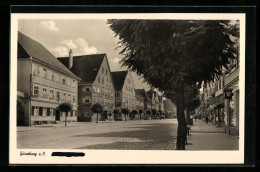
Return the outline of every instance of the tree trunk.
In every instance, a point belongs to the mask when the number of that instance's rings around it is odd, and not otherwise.
[[[185,143],[187,132],[187,126],[184,111],[184,86],[177,90],[176,96],[177,112],[178,127],[177,132],[177,150],[185,150]]]
[[[65,119],[65,128],[67,124],[67,120],[68,112],[66,112]]]

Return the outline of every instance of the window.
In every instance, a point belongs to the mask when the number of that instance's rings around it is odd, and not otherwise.
[[[130,78],[128,81],[130,85]]]
[[[97,89],[97,93],[100,93],[100,88],[98,87]]]
[[[47,77],[47,69],[43,68],[43,76],[46,77]]]
[[[96,87],[93,87],[93,92],[96,93],[97,92]]]
[[[63,100],[66,100],[66,93],[63,93]]]
[[[63,85],[64,84],[66,84],[66,79],[64,77],[62,80]]]
[[[59,76],[60,75],[56,74],[56,81],[59,82]]]
[[[56,93],[56,98],[59,99],[60,99],[60,92],[58,90]]]
[[[108,74],[108,70],[106,68],[106,76]]]
[[[50,97],[53,98],[54,98],[54,90],[50,90]]]
[[[39,94],[39,87],[38,86],[34,86],[33,95],[38,96]]]
[[[70,102],[71,100],[71,94],[68,94],[68,97],[67,97]]]
[[[104,95],[104,88],[101,88],[101,94]]]
[[[108,86],[108,79],[106,79],[106,81],[105,85]]]
[[[82,101],[83,101],[83,103],[87,104],[91,103],[91,98],[87,96],[88,97],[84,97]]]
[[[39,114],[39,107],[35,106],[32,106],[32,116],[38,116]]]
[[[121,106],[121,102],[116,102],[116,106]]]
[[[76,101],[76,97],[77,96],[73,95],[73,101]]]
[[[100,83],[100,77],[98,77],[98,83]]]
[[[104,67],[102,67],[102,73],[104,73]]]
[[[104,78],[102,78],[102,85],[104,85]]]
[[[47,93],[47,89],[45,88],[43,88],[43,94],[41,95],[45,96],[49,95]]]
[[[91,91],[91,87],[87,86],[86,88],[85,86],[85,91],[87,92]]]

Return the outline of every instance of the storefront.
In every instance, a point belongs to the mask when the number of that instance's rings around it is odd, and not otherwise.
[[[239,136],[239,67],[238,67],[228,75],[225,79],[224,85],[225,101],[225,106],[224,111],[225,115],[225,119],[227,122],[225,126],[225,133],[227,133],[233,135]]]

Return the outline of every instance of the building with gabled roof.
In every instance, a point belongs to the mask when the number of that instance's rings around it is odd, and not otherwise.
[[[136,106],[135,105],[135,88],[133,80],[131,76],[130,72],[126,71],[114,71],[116,72],[112,72],[112,75],[113,81],[115,85],[115,108],[119,110],[121,112],[122,109],[124,108],[128,108],[130,111],[135,110]]]
[[[51,123],[55,121],[65,121],[65,112],[61,113],[58,108],[59,104],[65,102],[72,104],[72,111],[68,115],[68,121],[76,121],[77,117],[78,101],[77,103],[78,91],[78,83],[80,79],[61,63],[41,44],[18,31],[18,41],[17,64],[17,91],[23,93],[22,99],[18,99],[24,111],[17,115],[18,123],[22,125],[30,125],[46,123]]]
[[[75,74],[81,78],[78,88],[79,95],[78,99],[79,105],[79,111],[78,120],[83,122],[86,121],[96,121],[96,114],[93,114],[91,108],[93,104],[98,103],[104,107],[104,111],[103,115],[100,115],[99,120],[104,119],[107,115],[113,111],[114,107],[114,86],[111,74],[110,68],[106,54],[94,54],[88,55],[74,56],[71,50],[69,57],[59,57],[58,60],[66,66]]]

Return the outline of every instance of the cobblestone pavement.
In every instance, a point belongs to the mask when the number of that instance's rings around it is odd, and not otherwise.
[[[95,123],[69,123],[67,127],[62,124],[53,124],[28,127],[17,127],[17,148],[46,149],[91,149],[128,150],[174,150],[174,142],[176,138],[177,124],[177,119],[166,119],[164,120],[146,120],[126,121],[101,122],[97,124]]]

